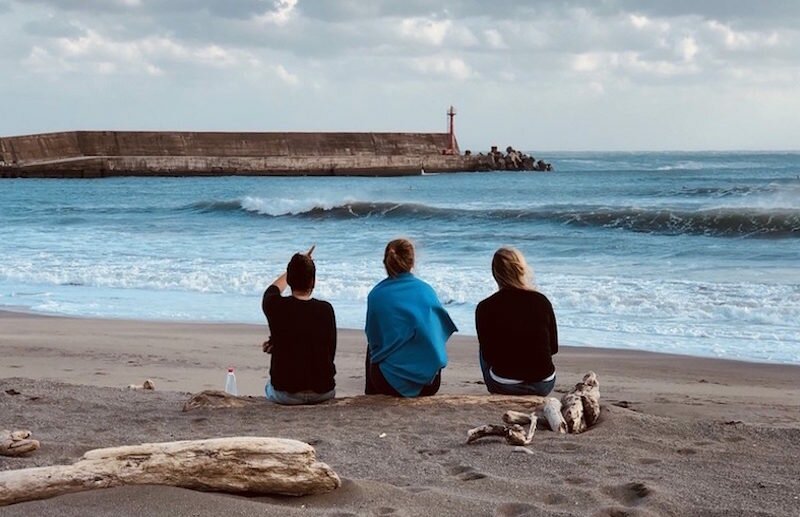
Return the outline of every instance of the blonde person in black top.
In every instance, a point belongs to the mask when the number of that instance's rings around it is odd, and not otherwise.
[[[499,288],[497,292],[479,303],[476,310],[476,326],[480,348],[480,364],[485,383],[490,393],[514,395],[536,395],[545,396],[551,392],[555,384],[555,369],[551,357],[558,352],[557,326],[552,306],[546,296],[536,290],[531,283],[531,274],[523,255],[516,249],[503,247],[496,251],[492,263],[492,274]]]

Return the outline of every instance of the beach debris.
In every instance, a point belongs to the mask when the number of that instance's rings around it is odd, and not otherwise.
[[[534,436],[538,419],[535,413],[528,414],[516,411],[507,411],[503,416],[504,425],[497,425],[491,424],[477,427],[469,430],[467,434],[467,443],[471,443],[486,436],[503,436],[509,444],[517,446],[529,445],[532,441]],[[529,425],[528,431],[525,432],[523,425]]]
[[[567,425],[564,417],[562,414],[562,403],[557,398],[549,397],[545,402],[542,412],[544,417],[547,422],[550,429],[555,432],[563,434],[567,432]]]
[[[505,424],[510,425],[512,424],[527,425],[531,423],[531,419],[533,415],[517,411],[510,410],[505,412],[502,419]]]
[[[534,422],[529,428],[527,434],[522,426],[518,424],[502,425],[489,424],[470,429],[467,433],[467,444],[472,443],[481,438],[488,436],[501,436],[505,438],[508,444],[518,446],[528,445],[532,442],[536,427]]]
[[[559,434],[572,433],[580,433],[596,424],[600,414],[599,389],[599,382],[595,373],[591,371],[585,374],[582,381],[578,383],[560,399],[552,397],[544,398],[534,408],[532,414],[513,410],[506,411],[502,417],[504,425],[489,424],[470,429],[467,433],[467,444],[487,436],[503,436],[509,444],[517,446],[528,445],[532,442],[540,413],[551,430]],[[529,430],[525,434],[524,425],[529,425]]]
[[[546,399],[541,409],[541,414],[544,418],[550,430],[560,433],[566,433],[566,424],[561,413],[561,403],[558,399],[550,397]],[[502,419],[505,424],[513,424],[526,425],[530,424],[533,418],[534,426],[537,423],[539,411],[529,414],[517,411],[510,410],[505,412]]]
[[[567,431],[575,434],[583,432],[597,422],[600,414],[600,401],[599,382],[595,373],[591,371],[584,375],[582,382],[577,383],[574,388],[561,398],[562,414],[566,423]]]
[[[32,434],[29,430],[18,430],[14,431],[4,430],[0,430],[0,456],[8,456],[15,457],[25,455],[31,453],[40,448],[40,441],[31,438]]]
[[[21,393],[21,392],[15,389],[11,388],[12,389],[5,390],[5,394],[13,396],[22,394]]]
[[[128,390],[155,390],[155,383],[150,379],[146,379],[141,385],[137,384],[132,384],[128,386]]]
[[[381,439],[386,437],[387,435],[387,433],[383,432],[377,437],[381,438]]]
[[[155,443],[90,450],[75,464],[14,470],[0,471],[0,506],[100,488],[108,488],[126,485],[165,485],[197,490],[256,495],[279,495],[300,496],[328,492],[341,486],[341,481],[334,471],[324,463],[317,461],[314,448],[306,443],[288,439],[261,437],[231,437],[213,439]]]
[[[534,451],[527,447],[523,446],[516,446],[513,448],[513,452],[520,453],[528,454],[530,455],[534,454]]]

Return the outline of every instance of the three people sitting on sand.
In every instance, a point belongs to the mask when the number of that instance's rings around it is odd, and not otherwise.
[[[365,394],[381,394],[402,397],[430,396],[438,392],[441,382],[441,371],[447,364],[446,342],[457,329],[432,287],[413,274],[415,255],[413,244],[404,238],[387,243],[383,261],[387,277],[376,285],[368,295],[365,331],[368,345],[365,363]],[[515,395],[547,395],[555,385],[555,371],[551,358],[558,350],[556,321],[550,301],[531,285],[529,270],[521,253],[511,248],[501,248],[494,254],[492,271],[499,291],[481,302],[476,309],[476,326],[480,348],[479,361],[488,392]],[[311,298],[315,283],[315,266],[312,258],[313,246],[307,253],[294,255],[283,274],[270,285],[263,296],[262,307],[272,335],[263,345],[264,351],[272,354],[269,380],[265,388],[267,399],[280,404],[313,404],[333,398],[335,394],[335,373],[336,327],[334,311],[330,303]],[[281,296],[287,285],[291,288],[291,296]]]

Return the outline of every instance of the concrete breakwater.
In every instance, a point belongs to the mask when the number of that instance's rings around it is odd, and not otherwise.
[[[537,164],[532,158],[515,151],[506,155],[496,151],[485,154],[460,153],[454,138],[448,133],[295,133],[100,131],[72,131],[0,138],[0,177],[62,177],[81,178],[119,176],[313,175],[320,176],[384,176],[417,175],[423,172],[459,172],[497,170],[537,170]]]

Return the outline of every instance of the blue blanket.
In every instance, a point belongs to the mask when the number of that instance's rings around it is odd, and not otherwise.
[[[457,328],[429,285],[410,273],[403,273],[394,278],[386,278],[374,287],[368,297],[366,330],[371,362],[378,365],[389,384],[405,397],[416,397],[425,385],[429,384],[440,370],[447,365],[445,343]]]

